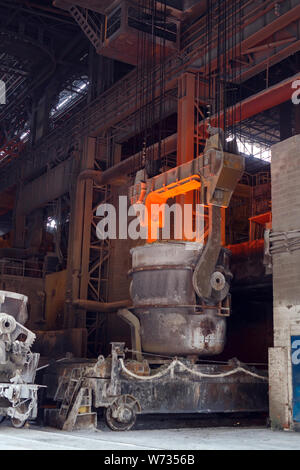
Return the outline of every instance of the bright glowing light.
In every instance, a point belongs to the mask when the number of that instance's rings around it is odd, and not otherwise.
[[[270,148],[261,145],[257,143],[252,142],[245,139],[239,139],[238,137],[237,142],[239,151],[244,154],[258,158],[259,158],[266,161],[270,161],[271,159],[271,152]]]
[[[22,141],[26,139],[30,133],[30,130],[26,130],[28,131],[23,132],[20,137],[20,141],[21,139]]]
[[[69,92],[69,96],[66,96],[67,91],[65,90],[61,93],[64,95],[59,102],[55,108],[51,110],[51,116],[55,115],[55,113],[61,110],[74,100],[75,102],[77,98],[78,100],[78,94],[87,88],[89,84],[89,82],[82,82],[80,86],[76,86],[75,83],[79,81],[77,79],[72,85],[74,91]]]
[[[262,159],[262,160],[269,161],[271,160],[271,149],[266,146],[264,146],[260,144],[247,139],[243,137],[242,138],[236,137],[236,141],[238,146],[238,150],[245,155],[251,156]],[[235,136],[231,135],[227,138],[226,137],[226,142],[230,142],[233,141],[234,137]]]
[[[57,228],[57,223],[56,219],[52,218],[53,217],[48,217],[46,226],[47,226],[48,231],[55,231]]]

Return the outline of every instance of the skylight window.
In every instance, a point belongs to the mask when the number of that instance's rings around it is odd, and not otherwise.
[[[245,137],[236,137],[236,139],[239,151],[243,154],[247,156],[249,156],[257,158],[270,162],[271,160],[271,149],[268,147],[256,142],[250,140]],[[227,142],[231,142],[234,138],[231,134],[226,140]]]
[[[64,90],[60,93],[57,105],[50,111],[50,116],[54,118],[58,116],[61,112],[77,103],[82,97],[86,95],[89,83],[87,76],[85,79],[77,80],[73,81],[69,89]]]

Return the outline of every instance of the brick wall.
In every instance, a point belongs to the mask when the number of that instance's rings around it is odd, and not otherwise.
[[[292,389],[290,347],[290,335],[299,334],[300,328],[300,250],[292,253],[284,252],[273,256],[273,285],[274,307],[274,347],[269,352],[270,398],[270,416],[273,427],[287,428],[291,427],[292,405]],[[300,229],[300,134],[277,144],[272,147],[271,175],[272,179],[272,231],[286,231]]]

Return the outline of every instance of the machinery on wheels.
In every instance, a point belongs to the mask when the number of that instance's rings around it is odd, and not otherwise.
[[[81,364],[71,360],[59,363],[58,370],[49,368],[45,377],[49,392],[56,389],[54,397],[59,404],[59,408],[48,410],[49,414],[48,424],[67,430],[97,427],[97,415],[92,409],[103,409],[107,425],[114,431],[130,430],[134,425],[138,414],[189,413],[199,413],[203,415],[219,413],[247,413],[268,412],[268,382],[267,371],[245,365],[234,359],[225,364],[198,364],[185,357],[161,360],[149,359],[138,360],[126,359],[125,343],[112,343],[112,355],[106,358],[100,356],[96,362]],[[58,376],[58,387],[54,386]]]
[[[10,418],[13,426],[18,428],[24,426],[27,420],[36,418],[38,401],[37,397],[39,385],[34,384],[36,372],[39,360],[39,354],[31,352],[31,347],[35,339],[35,334],[23,326],[27,319],[27,297],[23,295],[11,292],[4,291],[0,291],[0,419],[2,423],[6,416]]]
[[[100,356],[96,362],[81,364],[75,361],[60,363],[59,378],[54,396],[60,407],[56,411],[56,420],[63,429],[73,429],[83,424],[96,425],[96,415],[91,408],[105,408],[106,423],[113,430],[118,431],[132,429],[137,414],[156,413],[196,413],[263,412],[268,410],[268,381],[266,371],[258,370],[231,359],[227,364],[197,363],[198,359],[220,354],[223,350],[226,338],[226,322],[231,310],[229,289],[232,276],[229,263],[230,252],[222,247],[221,238],[222,208],[228,207],[231,196],[244,169],[244,159],[236,153],[226,151],[221,140],[221,134],[216,132],[209,138],[203,155],[172,170],[137,183],[129,190],[132,204],[144,203],[150,211],[152,202],[164,204],[169,198],[176,197],[196,188],[201,188],[202,204],[210,208],[206,242],[181,240],[167,241],[148,240],[145,245],[131,249],[132,262],[130,293],[133,307],[121,310],[117,313],[131,327],[132,351],[126,351],[124,343],[112,343],[112,354],[107,358]],[[54,380],[50,367],[47,373],[46,382],[50,395]],[[160,228],[159,217],[148,218],[148,225],[155,224]],[[132,358],[126,360],[126,352],[131,352]]]

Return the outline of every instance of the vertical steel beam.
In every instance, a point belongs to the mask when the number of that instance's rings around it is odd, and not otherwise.
[[[195,124],[195,74],[191,73],[185,73],[178,79],[178,101],[177,124],[177,165],[180,165],[194,158],[194,146]],[[180,196],[176,199],[181,206],[183,212],[185,204],[193,204],[194,198],[194,190],[184,195]],[[190,233],[192,233],[192,225],[190,228]]]
[[[88,234],[91,224],[92,197],[93,185],[92,181],[78,178],[79,173],[86,169],[93,169],[95,157],[95,138],[89,137],[83,138],[81,151],[78,156],[80,159],[77,170],[74,176],[74,189],[71,195],[71,205],[68,256],[67,271],[67,289],[65,319],[65,327],[86,327],[85,311],[77,309],[73,305],[73,300],[84,297],[86,300],[87,284],[87,273],[89,258],[88,252],[90,240]]]
[[[81,265],[80,286],[80,299],[87,299],[88,290],[89,274],[90,241],[91,237],[91,226],[93,215],[92,209],[93,205],[93,184],[94,184],[92,179],[85,180],[84,189],[84,212],[83,216],[82,239]],[[89,168],[94,168],[94,164],[96,152],[96,139],[89,137],[87,144],[87,157]]]
[[[177,165],[181,165],[181,164],[191,160],[194,158],[194,128],[195,124],[194,117],[195,95],[195,74],[191,73],[185,73],[178,79],[178,125],[177,156]]]

